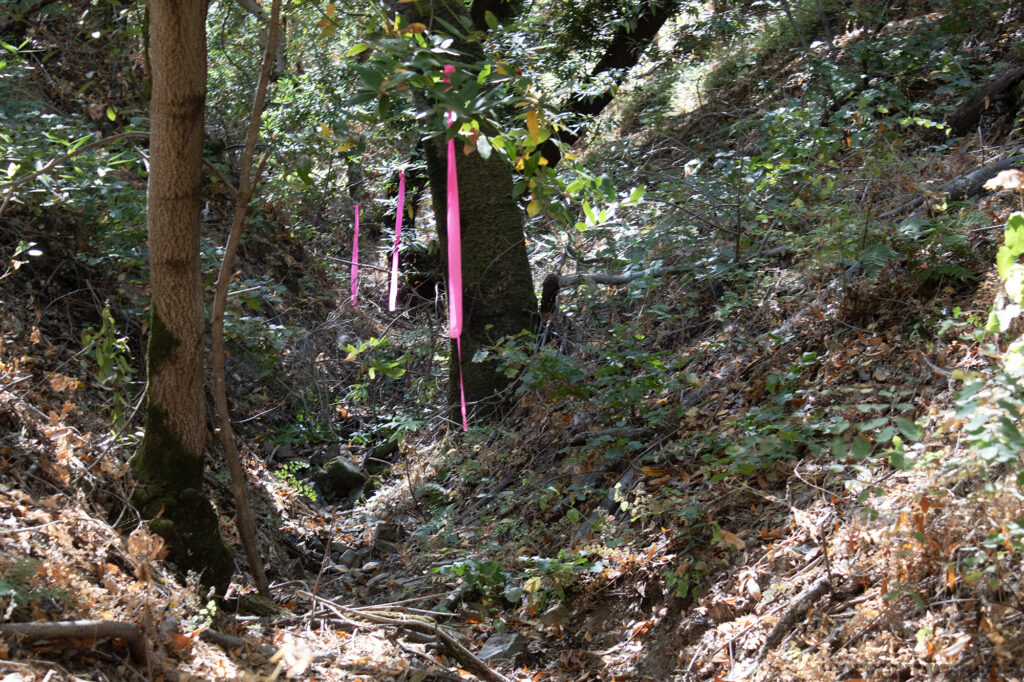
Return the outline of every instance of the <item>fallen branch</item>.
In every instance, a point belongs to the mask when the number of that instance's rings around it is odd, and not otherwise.
[[[936,190],[933,195],[946,195],[946,201],[961,201],[982,193],[986,182],[1001,171],[1016,167],[1024,162],[1024,155],[1018,155],[1002,160],[993,162],[982,167],[961,175],[945,183]],[[880,215],[878,219],[883,220],[904,214],[917,208],[926,201],[927,195],[922,195],[904,203],[898,207]]]
[[[471,652],[434,620],[423,617],[409,616],[399,613],[395,613],[399,618],[386,616],[372,612],[344,606],[307,592],[297,592],[301,595],[322,603],[339,614],[344,613],[353,618],[362,619],[375,624],[396,627],[423,634],[436,636],[455,660],[479,678],[492,682],[512,682],[508,678],[500,674]]]
[[[658,276],[684,270],[683,266],[654,266],[640,271],[616,274],[608,273],[586,273],[563,276],[557,276],[558,290],[579,286],[585,283],[613,286],[623,285],[642,278]]]
[[[775,648],[782,640],[786,634],[792,630],[797,621],[831,589],[831,583],[827,576],[823,576],[816,581],[795,599],[773,628],[766,636],[758,660],[763,659],[769,651]]]
[[[585,444],[592,439],[608,436],[614,439],[635,439],[648,434],[654,433],[654,429],[643,427],[624,428],[613,428],[581,432],[573,435],[568,444],[575,446]]]
[[[248,649],[256,652],[262,656],[269,659],[277,653],[277,649],[272,647],[207,628],[200,633],[200,638],[209,643],[219,646],[229,652],[234,651]]]
[[[132,658],[137,664],[146,665],[148,661],[144,632],[140,626],[130,623],[115,621],[89,620],[73,621],[17,623],[0,624],[0,635],[19,637],[29,640],[58,639],[80,639],[84,640],[109,639],[119,639],[124,641],[128,647]]]
[[[954,135],[961,136],[967,134],[977,123],[984,111],[988,109],[992,101],[1003,95],[1014,88],[1024,77],[1024,65],[1018,65],[991,82],[978,89],[972,97],[965,102],[947,119]]]

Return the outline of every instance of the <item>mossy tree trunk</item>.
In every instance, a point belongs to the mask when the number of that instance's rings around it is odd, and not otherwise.
[[[537,302],[527,255],[522,213],[513,196],[513,168],[495,153],[486,161],[477,152],[465,157],[460,149],[457,154],[461,224],[464,316],[460,365],[455,343],[451,343],[451,366],[448,391],[450,404],[458,405],[460,372],[467,400],[479,416],[491,416],[500,404],[496,397],[510,381],[498,368],[495,361],[475,363],[471,361],[478,350],[506,336],[533,329],[537,321]],[[445,141],[443,134],[427,145],[427,158],[434,209],[443,254],[447,254]]]
[[[510,381],[498,368],[497,361],[471,362],[477,351],[507,336],[535,328],[538,319],[537,302],[527,255],[522,211],[513,197],[513,168],[496,153],[486,160],[477,153],[463,154],[461,142],[457,141],[457,168],[460,204],[464,319],[461,341],[461,364],[458,360],[455,342],[451,342],[451,369],[449,374],[448,395],[454,421],[459,422],[458,409],[461,379],[470,408],[479,417],[493,416],[500,405],[498,396]],[[425,147],[435,217],[442,254],[447,254],[446,144],[444,133],[439,133]],[[464,3],[450,3],[443,0],[426,0],[418,3],[389,2],[390,6],[411,21],[420,21],[429,26],[435,26],[434,18],[439,17],[456,26],[471,27],[472,21]],[[484,57],[480,44],[456,38],[453,47],[475,61]]]
[[[147,223],[151,286],[151,321],[147,353],[147,409],[144,441],[133,463],[133,472],[139,484],[133,499],[154,530],[167,541],[170,559],[182,569],[200,573],[203,583],[224,593],[233,572],[232,555],[219,533],[216,513],[203,491],[204,447],[207,436],[203,387],[204,322],[199,243],[202,154],[206,84],[206,54],[205,23],[208,0],[150,0],[150,56],[152,76],[150,167],[147,201]]]

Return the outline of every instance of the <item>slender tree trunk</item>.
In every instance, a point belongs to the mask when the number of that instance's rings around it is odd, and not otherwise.
[[[233,558],[218,530],[217,516],[203,491],[204,449],[206,435],[203,378],[204,322],[199,248],[200,190],[206,83],[206,49],[205,34],[206,0],[151,0],[149,4],[151,33],[152,95],[147,227],[150,264],[152,306],[147,355],[148,382],[146,427],[143,442],[132,467],[139,484],[132,500],[150,521],[151,529],[166,540],[171,559],[180,569],[200,572],[203,583],[223,592],[233,573]]]
[[[252,165],[279,32],[280,0],[273,0],[268,26],[267,42],[240,166],[239,180],[234,218],[216,284],[211,319],[211,369],[213,376],[215,404],[218,416],[219,434],[231,475],[232,489],[236,505],[236,522],[255,584],[260,595],[268,599],[271,595],[257,543],[254,518],[247,496],[246,478],[240,455],[235,445],[228,404],[225,378],[224,317],[229,286],[232,278],[234,260],[246,222],[248,205],[269,152],[264,157],[256,173],[252,174]]]

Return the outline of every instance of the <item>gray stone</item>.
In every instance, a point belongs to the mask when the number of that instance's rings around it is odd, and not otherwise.
[[[379,540],[394,541],[398,540],[400,531],[399,527],[396,523],[388,522],[378,522],[374,528],[374,537]]]
[[[351,549],[346,549],[341,555],[338,560],[338,563],[347,567],[351,568],[357,565],[361,558],[358,553],[357,553]]]
[[[517,633],[512,632],[508,633],[497,633],[489,638],[477,654],[480,659],[487,661],[511,660],[515,655],[526,650],[527,646],[527,639]]]
[[[394,554],[398,552],[398,547],[397,543],[388,540],[378,539],[374,541],[374,548],[381,554]]]
[[[325,465],[323,473],[318,482],[330,498],[336,499],[350,496],[361,488],[368,478],[355,464],[343,457],[335,457]]]

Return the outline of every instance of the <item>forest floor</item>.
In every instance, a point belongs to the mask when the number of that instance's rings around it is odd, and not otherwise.
[[[607,423],[601,402],[551,390],[524,392],[497,429],[458,434],[437,422],[406,434],[377,484],[353,505],[312,500],[304,480],[279,473],[282,459],[366,458],[362,447],[339,442],[285,455],[262,438],[259,420],[239,427],[274,604],[252,598],[223,462],[212,454],[207,481],[240,569],[222,604],[162,563],[162,545],[131,508],[130,439],[139,427],[141,396],[112,408],[112,386],[98,382],[80,330],[101,327],[104,298],[120,283],[102,279],[51,244],[50,263],[30,262],[0,281],[0,612],[0,678],[5,682],[74,680],[305,679],[328,680],[845,680],[1024,679],[1020,527],[1024,503],[1004,468],[948,467],[965,462],[965,416],[957,399],[964,378],[988,372],[992,359],[968,333],[984,322],[1000,285],[993,264],[978,280],[917,278],[896,261],[870,279],[806,253],[784,254],[760,265],[760,278],[720,315],[723,290],[691,280],[661,281],[653,294],[601,315],[628,317],[657,303],[690,300],[703,311],[686,326],[644,329],[651,348],[688,360],[659,402],[681,409],[686,418],[672,424]],[[690,139],[714,116],[710,104],[650,132],[623,133],[639,182],[681,169]],[[334,326],[308,322],[305,356],[318,359],[352,320],[383,329],[387,320],[348,309],[348,293],[327,283],[319,302]],[[816,409],[865,435],[892,426],[887,438],[872,437],[863,456],[800,440]],[[995,196],[981,205],[991,222],[964,226],[962,236],[991,264],[1013,201]],[[785,456],[759,461],[748,473],[730,468],[743,458],[708,458],[723,442],[748,448],[750,431],[795,444]],[[996,150],[967,143],[955,155],[921,162],[919,173],[941,182],[983,163]],[[555,327],[579,347],[600,345],[602,330],[565,315]],[[260,394],[257,374],[235,361],[236,406]],[[64,623],[63,630],[17,633],[2,628],[14,623]],[[697,257],[666,244],[665,260]],[[627,290],[609,287],[592,300],[612,299]],[[2,229],[22,231],[17,214]],[[909,185],[895,174],[879,184]],[[129,624],[114,631],[97,622]]]
[[[236,586],[232,608],[218,608],[192,585],[184,586],[159,562],[160,550],[127,503],[132,485],[125,460],[114,453],[106,397],[82,370],[74,315],[48,316],[8,286],[2,354],[2,448],[0,452],[0,585],[8,619],[54,622],[92,619],[136,624],[143,659],[120,638],[7,639],[0,653],[0,670],[15,679],[271,679],[277,676],[325,680],[538,679],[1018,679],[1022,645],[1018,552],[984,549],[986,535],[1015,525],[1022,506],[1017,496],[987,494],[971,479],[950,480],[941,464],[961,440],[951,370],[985,366],[986,360],[954,334],[930,347],[907,337],[907,321],[940,309],[985,310],[994,288],[954,285],[915,290],[895,273],[853,296],[828,272],[818,287],[801,284],[784,309],[765,299],[689,340],[685,353],[708,348],[687,370],[703,378],[686,421],[651,441],[658,447],[717,427],[767,401],[766,380],[812,350],[824,360],[800,400],[849,400],[884,416],[896,409],[936,427],[911,447],[921,465],[907,472],[875,458],[861,465],[856,487],[820,453],[781,459],[747,478],[716,481],[695,454],[652,465],[637,454],[600,466],[559,452],[565,443],[585,443],[579,434],[605,428],[571,400],[525,400],[503,423],[511,435],[478,442],[432,431],[402,443],[394,474],[372,496],[350,509],[321,506],[267,470],[264,451],[248,447],[247,469],[255,491],[277,610],[271,616],[247,607],[246,586]],[[630,492],[614,503],[579,501],[575,532],[566,532],[566,499],[538,502],[537,481],[563,491],[585,482]],[[506,597],[502,569],[519,561],[533,565],[535,581],[524,589],[547,595],[542,609],[516,608]],[[987,552],[991,562],[973,583],[955,569],[959,552]],[[208,480],[225,515],[223,533],[238,548],[224,476],[211,474]],[[672,577],[687,577],[699,563],[700,589],[673,589]],[[803,276],[779,265],[777,282]],[[438,476],[445,467],[462,472],[454,480]],[[866,505],[862,490],[885,492]],[[678,514],[688,508],[691,524],[679,526]],[[480,648],[500,643],[498,657]]]

